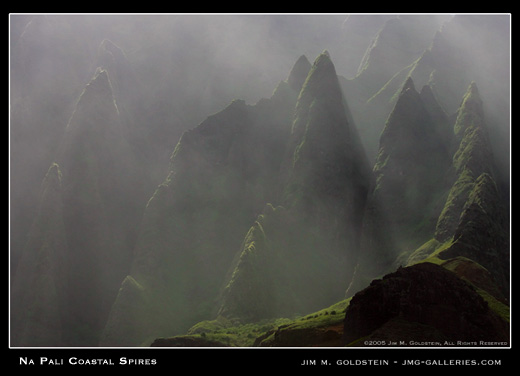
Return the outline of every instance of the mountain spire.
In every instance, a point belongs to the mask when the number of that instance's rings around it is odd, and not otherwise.
[[[414,84],[411,76],[409,76],[406,80],[401,91],[401,94],[405,92],[410,89],[415,91],[415,86]]]
[[[428,221],[434,210],[434,200],[449,164],[449,158],[441,136],[415,87],[412,79],[408,76],[393,110],[389,116],[380,138],[379,152],[373,170],[373,187],[368,199],[367,208],[364,219],[362,241],[362,251],[366,260],[361,262],[373,268],[374,277],[384,271],[401,251],[430,236],[433,226]]]
[[[19,346],[60,346],[66,343],[63,318],[66,317],[66,287],[68,283],[66,272],[66,266],[68,249],[65,228],[62,197],[61,172],[57,164],[53,163],[49,169],[41,185],[40,204],[37,214],[34,219],[23,254],[17,269],[13,284],[12,296],[13,318],[12,325],[14,329],[13,343]]]
[[[466,202],[477,178],[484,173],[493,175],[492,153],[484,121],[481,100],[474,82],[468,88],[458,112],[454,130],[459,146],[453,157],[453,165],[457,175],[447,199],[446,203],[438,219],[435,237],[440,241],[444,241],[453,235]]]
[[[294,90],[299,92],[303,85],[311,68],[311,64],[310,63],[305,55],[301,55],[294,65],[288,77],[287,81],[290,87]]]
[[[354,261],[357,257],[360,228],[369,182],[369,172],[366,159],[354,125],[348,121],[344,100],[334,66],[328,53],[324,52],[317,57],[306,79],[297,102],[292,130],[281,176],[284,188],[283,205],[276,208],[268,205],[251,228],[243,242],[233,274],[225,285],[220,313],[228,317],[239,317],[248,320],[309,311],[321,305],[328,304],[343,297],[345,287],[354,273]]]
[[[483,118],[484,118],[482,102],[475,82],[471,82],[463,98],[461,105],[457,114],[457,119],[454,128],[454,132],[457,138],[462,138],[466,129],[470,127],[483,127]]]
[[[304,204],[303,197],[309,195],[315,199],[320,197],[327,200],[340,197],[346,192],[352,192],[351,185],[365,184],[366,175],[363,170],[367,165],[364,161],[365,157],[360,148],[360,143],[355,126],[348,121],[342,93],[334,65],[328,53],[324,52],[317,57],[304,84],[297,103],[291,138],[289,144],[289,156],[292,160],[292,166],[291,177],[286,188],[286,201],[292,205],[299,201]]]

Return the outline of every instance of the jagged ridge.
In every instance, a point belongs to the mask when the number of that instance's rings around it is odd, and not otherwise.
[[[130,304],[126,312],[118,306],[127,304],[121,299],[116,301],[102,339],[102,344],[138,345],[166,333],[179,334],[197,322],[212,315],[221,287],[234,256],[249,226],[266,203],[275,199],[278,194],[278,172],[289,131],[292,111],[298,95],[286,82],[281,82],[270,99],[261,100],[254,106],[247,105],[244,100],[235,100],[223,110],[209,117],[198,126],[182,135],[171,157],[170,172],[149,201],[145,213],[130,276],[145,290],[138,293],[146,297],[147,304],[145,308]],[[135,294],[122,290],[135,289],[135,283],[122,286],[121,297]],[[137,327],[131,338],[123,333],[131,324]],[[143,329],[138,323],[154,321]]]
[[[276,209],[269,205],[264,213],[250,230],[239,254],[239,259],[229,283],[226,287],[220,314],[245,320],[257,320],[262,318],[289,315],[295,312],[307,312],[340,299],[354,264],[348,262],[354,257],[357,247],[357,236],[368,186],[368,172],[364,170],[366,162],[353,124],[349,124],[343,98],[334,66],[327,52],[318,56],[306,79],[299,96],[281,178],[284,183],[282,206]]]

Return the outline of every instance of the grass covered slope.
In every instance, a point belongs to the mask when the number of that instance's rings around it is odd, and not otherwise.
[[[401,192],[400,200],[411,199],[404,193],[415,184],[435,185],[432,197],[412,206],[418,217],[407,226],[417,226],[419,217],[431,223],[421,236],[431,238],[413,252],[407,251],[400,255],[398,243],[394,243],[393,255],[410,266],[372,282],[371,286],[355,295],[354,306],[346,315],[342,312],[350,300],[342,301],[336,306],[292,319],[277,321],[277,317],[291,317],[291,310],[283,311],[281,304],[296,307],[315,292],[328,291],[325,285],[298,283],[297,275],[302,269],[306,246],[311,253],[321,245],[313,242],[316,237],[316,229],[301,233],[293,229],[303,228],[302,218],[291,218],[291,208],[267,206],[245,238],[236,269],[225,290],[221,314],[217,320],[200,323],[200,333],[190,329],[190,336],[205,336],[204,340],[218,340],[228,346],[361,346],[364,340],[385,341],[399,339],[401,346],[424,342],[441,346],[450,345],[478,346],[480,342],[504,344],[508,342],[509,311],[506,285],[509,277],[506,273],[507,245],[505,211],[492,175],[492,156],[482,129],[483,121],[478,92],[474,83],[469,87],[458,114],[453,141],[460,146],[453,153],[453,162],[437,166],[438,157],[423,165],[430,167],[412,174],[414,166],[407,168],[406,152],[418,145],[398,147],[402,136],[397,131],[415,117],[398,116],[401,111],[421,114],[415,123],[424,125],[424,119],[430,119],[410,81],[403,91],[416,99],[403,102],[411,105],[400,109],[388,122],[388,133],[382,137],[380,159],[375,168],[378,195]],[[444,130],[425,140],[417,152],[424,152],[443,140],[452,142]],[[381,209],[394,221],[403,207],[402,203],[391,210],[387,207]],[[181,339],[163,341],[162,345],[176,346],[185,342]],[[305,286],[299,301],[293,291],[296,286]],[[445,187],[443,176],[454,183],[450,190]],[[295,244],[301,244],[292,256],[287,251]],[[443,318],[452,316],[451,321],[464,324],[448,325]],[[435,204],[447,196],[444,210]],[[374,297],[370,291],[379,289],[386,291]],[[258,324],[265,323],[264,332],[259,334]],[[414,133],[415,124],[404,133]],[[453,218],[453,225],[449,226],[446,218]],[[425,203],[430,206],[430,211],[423,211]],[[417,179],[404,184],[412,175]],[[375,226],[374,231],[389,228]],[[359,309],[365,310],[356,315],[352,313]],[[478,158],[481,152],[489,158]],[[441,149],[445,159],[447,150]],[[299,265],[291,265],[298,258]],[[304,273],[308,283],[310,274]],[[321,301],[322,308],[329,305]],[[438,129],[431,122],[432,130]],[[324,261],[315,259],[318,264]]]
[[[159,338],[152,343],[152,347],[224,347],[276,347],[339,346],[341,342],[341,335],[343,331],[343,322],[345,310],[350,300],[343,300],[331,306],[304,316],[289,318],[264,319],[249,323],[244,323],[236,319],[229,319],[220,315],[216,319],[199,322],[188,330],[186,334],[168,338]]]
[[[459,146],[453,157],[452,170],[454,174],[454,181],[437,221],[434,238],[411,254],[408,262],[412,263],[427,257],[436,257],[444,260],[460,256],[474,260],[490,271],[502,291],[507,295],[509,280],[509,249],[507,211],[494,179],[493,156],[487,134],[482,105],[475,83],[472,83],[463,99],[454,128],[454,133]]]

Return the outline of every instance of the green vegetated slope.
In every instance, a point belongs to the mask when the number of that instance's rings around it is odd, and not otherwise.
[[[348,122],[336,73],[328,54],[324,53],[317,58],[303,87],[296,105],[295,118],[281,175],[283,189],[280,207],[267,206],[266,210],[247,234],[235,269],[223,293],[222,314],[249,319],[281,316],[297,312],[308,312],[333,302],[343,296],[345,285],[352,276],[364,203],[368,187],[368,169],[355,128]]]
[[[459,110],[454,128],[454,134],[460,145],[453,156],[452,170],[453,174],[452,181],[445,204],[438,218],[433,239],[429,243],[429,247],[421,247],[410,256],[409,262],[414,262],[415,258],[434,257],[445,259],[460,255],[474,260],[488,269],[505,292],[508,287],[504,281],[509,280],[509,269],[507,253],[509,247],[507,213],[494,179],[494,165],[482,109],[482,103],[474,82],[469,87]]]
[[[124,328],[153,320],[154,329],[145,328],[142,335],[133,339],[139,344],[146,340],[145,333],[156,332],[157,336],[167,333],[178,334],[213,312],[247,322],[311,311],[342,298],[345,286],[353,274],[356,245],[364,201],[368,187],[368,170],[355,128],[350,124],[334,67],[327,53],[322,53],[312,66],[300,58],[286,82],[280,83],[272,98],[250,106],[241,101],[235,101],[223,111],[209,118],[194,130],[185,133],[173,153],[170,174],[148,203],[131,276],[137,283],[124,285],[114,306],[101,343],[114,345],[124,334]],[[124,296],[138,294],[147,298],[146,309],[140,305],[124,310],[117,305],[126,305]],[[304,84],[299,94],[292,88]],[[309,72],[305,79],[294,77],[304,75],[305,69]],[[128,291],[142,286],[139,292]],[[291,121],[294,107],[296,119]],[[276,207],[268,202],[280,203]]]
[[[96,72],[74,102],[66,130],[52,132],[55,153],[47,153],[41,164],[52,161],[40,187],[39,202],[12,284],[12,342],[21,346],[290,346],[358,346],[367,340],[438,341],[471,343],[480,341],[507,342],[509,311],[509,229],[503,158],[505,151],[494,148],[503,136],[498,129],[507,123],[507,110],[501,114],[503,95],[480,97],[494,85],[502,88],[503,78],[485,61],[469,65],[470,48],[461,48],[460,30],[481,36],[471,47],[488,46],[500,25],[492,19],[449,17],[390,17],[370,44],[357,76],[349,80],[339,76],[328,52],[321,53],[312,65],[304,55],[298,58],[286,80],[279,82],[271,96],[251,105],[237,99],[182,134],[172,153],[166,173],[158,163],[170,139],[161,130],[161,111],[141,95],[153,92],[133,69],[126,53],[107,38],[97,47]],[[23,103],[32,103],[29,81],[23,97],[15,103],[15,121],[24,121]],[[459,332],[442,321],[443,316],[464,324]],[[75,71],[65,71],[64,79],[80,82]],[[30,41],[32,27],[28,27],[22,45]],[[162,87],[159,94],[176,91]],[[500,43],[489,50],[501,51]],[[163,182],[154,189],[159,175]]]
[[[289,135],[292,112],[298,96],[297,86],[304,80],[298,76],[305,75],[305,60],[300,59],[287,80],[280,83],[270,99],[263,99],[253,106],[239,100],[234,101],[222,111],[211,116],[194,129],[183,134],[172,155],[169,175],[156,191],[148,203],[145,211],[130,277],[138,283],[123,284],[115,302],[101,342],[106,345],[139,345],[160,335],[181,333],[197,322],[211,315],[216,310],[222,283],[248,229],[267,202],[274,201],[278,191],[278,175],[286,141]],[[127,298],[137,294],[148,302],[144,306]],[[133,328],[131,337],[125,330],[129,327]]]
[[[326,309],[292,319],[275,319],[279,302],[271,297],[286,293],[292,281],[276,284],[278,261],[266,266],[267,260],[276,260],[285,251],[272,252],[272,244],[279,240],[277,230],[283,229],[284,239],[289,237],[279,218],[287,218],[290,210],[269,206],[250,230],[244,241],[238,264],[227,288],[223,306],[217,319],[196,325],[184,336],[157,340],[152,346],[188,346],[181,339],[190,338],[192,346],[205,346],[201,339],[218,341],[221,346],[362,346],[365,341],[395,341],[402,346],[424,343],[436,346],[479,346],[481,341],[494,345],[507,345],[509,315],[508,288],[503,282],[509,280],[507,260],[507,225],[501,197],[492,178],[492,157],[487,139],[481,101],[475,83],[470,85],[459,109],[451,136],[447,135],[446,124],[439,124],[438,119],[449,121],[448,117],[437,117],[425,108],[435,108],[428,93],[424,101],[409,78],[381,137],[379,156],[374,167],[373,186],[369,194],[365,221],[362,234],[367,238],[350,288],[356,293],[364,283],[371,285],[354,295],[352,308],[350,298]],[[449,313],[457,323],[463,320],[465,310],[478,318],[461,326],[464,330],[447,326],[443,317]],[[402,281],[388,285],[376,278],[371,284],[370,279],[393,271],[399,263],[411,271],[385,276],[382,281]],[[386,299],[372,297],[381,288],[390,290],[381,293]],[[468,181],[469,187],[461,188],[462,182],[468,180],[468,175],[479,177]],[[419,161],[428,169],[418,169],[410,160]],[[445,301],[450,293],[460,307]],[[282,275],[291,277],[290,268],[285,267]],[[467,296],[467,304],[459,302],[460,294]],[[443,267],[418,267],[423,264],[437,264]],[[431,291],[427,297],[421,297],[420,291]],[[458,192],[466,192],[464,196],[455,198]],[[410,286],[416,286],[417,293],[410,290]],[[376,200],[382,195],[387,195],[384,200]],[[298,235],[298,239],[306,239],[304,235]],[[387,262],[378,263],[385,256]],[[272,320],[259,319],[271,316]],[[449,145],[458,145],[457,150]]]
[[[342,340],[344,314],[350,299],[345,299],[328,307],[312,313],[302,316],[286,318],[264,319],[248,323],[244,323],[238,319],[229,319],[224,316],[218,316],[215,320],[201,321],[188,330],[187,334],[168,338],[159,338],[154,341],[151,346],[158,347],[211,347],[215,346],[224,347],[295,347],[318,346],[324,347],[341,346]]]
[[[354,305],[348,305],[351,299],[338,303],[342,310],[330,308],[289,321],[285,318],[281,326],[275,319],[268,322],[272,327],[259,336],[258,326],[237,321],[234,327],[229,320],[223,325],[200,324],[201,332],[192,329],[190,335],[216,339],[220,335],[221,342],[229,346],[363,346],[358,338],[375,341],[396,341],[405,346],[413,341],[437,345],[476,346],[482,341],[502,345],[508,342],[508,287],[503,283],[509,279],[507,260],[507,226],[500,196],[492,177],[493,165],[486,133],[482,104],[475,83],[470,85],[458,111],[449,144],[459,145],[456,150],[442,146],[443,132],[435,132],[436,128],[412,82],[408,80],[381,137],[379,158],[374,167],[374,186],[370,194],[368,208],[378,194],[395,195],[394,200],[381,200],[382,204],[398,202],[399,207],[380,207],[378,212],[386,215],[379,221],[395,239],[405,235],[400,241],[375,243],[363,250],[367,253],[358,266],[364,278],[371,275],[363,263],[384,275],[396,267],[391,263],[382,268],[374,268],[374,260],[383,255],[403,263],[410,272],[386,275],[380,283],[378,278],[354,296]],[[260,290],[255,290],[255,282],[264,275],[257,258],[266,258],[268,233],[271,224],[262,216],[248,233],[241,256],[242,267],[236,269],[234,279],[242,278],[251,283],[235,293],[237,301],[243,301],[253,314],[243,313],[242,317],[254,322],[255,315],[271,309],[276,300],[266,299],[272,290],[281,291],[287,286],[273,286],[273,275],[267,274]],[[465,310],[478,317],[477,322],[449,329],[444,320],[449,311],[456,323],[463,319]],[[414,154],[429,170],[414,171],[409,160],[398,153]],[[414,127],[432,127],[421,130],[415,143],[401,145],[404,131],[413,137]],[[429,186],[414,190],[424,196],[402,193],[426,181]],[[286,213],[285,209],[270,207],[271,219]],[[163,346],[179,346],[170,338],[154,343]],[[409,204],[405,218],[399,217],[399,208]],[[418,269],[424,262],[443,266]],[[467,304],[461,304],[459,293],[467,295]],[[453,304],[445,302],[448,294],[455,296]],[[214,324],[226,318],[224,309]],[[432,147],[439,153],[422,153]],[[383,299],[370,295],[380,293],[387,298]],[[378,232],[368,226],[371,236]],[[245,335],[250,341],[237,340]],[[412,292],[409,286],[416,286],[417,292]],[[406,248],[405,239],[412,239]],[[420,157],[433,159],[430,163]],[[396,284],[385,284],[396,279]],[[381,288],[389,291],[376,293]],[[423,238],[424,245],[417,244]],[[415,241],[416,251],[411,248]],[[428,225],[417,226],[426,221]]]
[[[430,237],[435,225],[434,218],[438,215],[439,203],[443,196],[445,176],[450,163],[449,146],[445,130],[447,118],[443,117],[433,95],[428,96],[429,89],[423,88],[420,95],[416,90],[410,77],[404,84],[394,109],[390,114],[380,138],[380,147],[373,169],[373,181],[363,221],[361,252],[358,275],[366,281],[354,280],[353,289],[358,288],[362,284],[388,270],[401,253],[414,249],[426,239]]]
[[[377,343],[395,341],[405,346],[413,342],[440,346],[476,346],[484,344],[504,346],[509,343],[509,331],[507,323],[509,319],[509,284],[504,282],[509,280],[507,221],[506,210],[493,178],[493,162],[480,99],[476,86],[473,82],[467,90],[457,114],[454,130],[455,145],[459,145],[453,155],[452,162],[446,173],[446,182],[453,184],[445,186],[445,203],[441,210],[435,227],[430,227],[430,233],[433,237],[411,253],[407,261],[403,254],[397,259],[410,269],[410,274],[388,274],[381,282],[376,278],[368,288],[356,294],[345,316],[344,345],[361,346],[365,343]],[[434,263],[454,273],[465,283],[456,282],[480,308],[471,309],[469,303],[458,309],[454,305],[446,304],[446,296],[453,294],[460,300],[455,283],[446,283],[451,273],[440,279],[437,285],[433,282],[442,269],[431,268],[423,273],[431,273],[430,280],[418,281],[423,272],[418,270],[416,278],[416,265]],[[448,319],[461,325],[450,329],[444,320],[450,312],[459,314],[465,309],[471,310],[469,314],[481,317],[477,323],[459,324],[464,318]],[[396,288],[385,287],[385,281],[393,281],[393,277],[404,284]],[[465,334],[461,328],[472,327],[483,325],[486,329],[470,330]],[[444,314],[434,313],[440,303],[446,305]],[[422,293],[412,291],[412,286],[418,286]],[[383,293],[384,299],[369,295]],[[426,299],[422,294],[428,292],[432,295]]]
[[[380,283],[378,278],[367,288],[355,295],[345,317],[343,345],[361,346],[365,343],[378,343],[394,341],[396,345],[412,345],[412,341],[432,346],[503,346],[509,344],[509,284],[504,282],[509,280],[509,248],[507,213],[493,178],[493,163],[481,102],[476,85],[472,83],[465,94],[453,128],[454,145],[458,145],[453,154],[452,162],[446,172],[445,187],[439,189],[446,202],[437,215],[437,224],[429,228],[431,239],[409,254],[408,260],[403,254],[397,260],[412,270],[407,275],[389,274]],[[480,317],[478,324],[460,324],[462,317],[451,319],[460,325],[450,329],[445,320],[448,314],[460,315],[466,309],[470,310],[469,314]],[[463,289],[467,292],[468,298],[477,304],[473,311],[469,303],[458,309],[454,305],[446,304],[446,296],[453,293],[459,300]],[[423,273],[431,273],[430,280],[421,282],[416,280],[424,271],[415,271],[415,266],[423,263],[441,265],[443,269],[431,268]],[[433,282],[444,268],[450,271],[461,279],[457,282],[462,290],[458,292],[455,284],[445,283],[454,275],[448,274],[440,279],[437,285]],[[393,279],[402,280],[400,287],[383,292],[385,299],[369,295],[388,288],[384,283]],[[476,328],[482,324],[486,329],[472,330],[465,333],[460,328],[472,327]],[[444,314],[435,313],[436,306],[445,304]],[[422,292],[416,294],[410,289],[416,285]],[[422,295],[428,291],[431,296],[426,298]],[[374,172],[378,171],[377,163]]]

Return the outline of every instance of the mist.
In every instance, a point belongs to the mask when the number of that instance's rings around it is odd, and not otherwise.
[[[430,239],[451,187],[456,179],[449,166],[461,140],[451,141],[445,170],[437,172],[443,183],[427,198],[423,231],[409,235],[409,226],[395,237],[396,249],[362,252],[364,241],[380,217],[367,224],[365,209],[380,198],[371,200],[384,131],[409,77],[418,93],[428,84],[444,115],[451,133],[470,83],[478,85],[493,161],[493,174],[502,205],[509,206],[510,164],[510,15],[288,14],[131,14],[13,14],[9,15],[10,123],[9,127],[11,339],[13,346],[148,346],[155,338],[182,334],[199,321],[214,319],[221,312],[246,312],[257,317],[238,303],[248,285],[273,306],[261,309],[269,318],[305,314],[343,299],[349,285],[363,287],[366,279],[357,280],[356,270],[365,270],[367,280],[406,257]],[[300,87],[290,87],[290,75],[299,58],[305,57]],[[327,84],[312,86],[311,75],[330,58],[332,67],[321,68]],[[384,269],[360,265],[378,254],[385,251]],[[305,304],[298,298],[292,306],[286,296],[297,296],[303,285],[312,296]],[[274,284],[262,290],[264,267]],[[316,249],[330,249],[330,254],[316,258]],[[252,269],[242,269],[253,260],[262,260]],[[262,256],[249,256],[256,246]],[[327,124],[313,132],[312,124]],[[286,268],[284,278],[275,273]],[[133,300],[148,308],[132,306]],[[342,175],[337,181],[330,170]],[[303,261],[292,263],[300,254]]]
[[[10,15],[10,36],[11,148],[12,240],[16,250],[23,246],[25,233],[37,200],[38,187],[53,159],[80,93],[93,76],[99,63],[100,45],[107,39],[124,51],[128,66],[122,81],[131,81],[134,85],[122,93],[140,106],[136,127],[142,128],[148,139],[147,151],[154,154],[155,161],[149,166],[153,171],[153,185],[160,183],[166,175],[169,157],[183,132],[196,126],[209,115],[218,111],[235,99],[243,99],[252,104],[271,95],[279,81],[284,80],[299,55],[317,56],[324,48],[339,55],[352,55],[341,46],[345,16],[274,16],[149,15],[135,16],[111,15]],[[348,67],[358,65],[363,52],[363,46],[355,52],[358,61]]]

